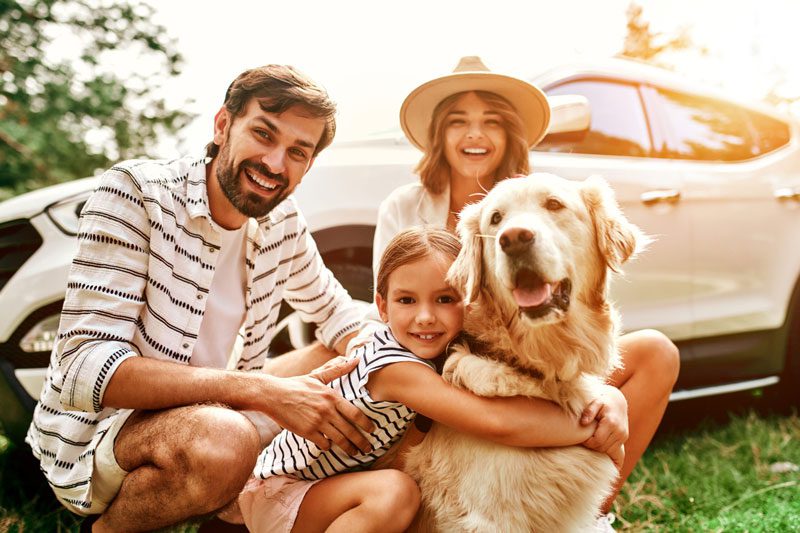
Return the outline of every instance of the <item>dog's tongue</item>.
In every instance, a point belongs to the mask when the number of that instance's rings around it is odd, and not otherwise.
[[[512,293],[519,307],[536,307],[546,302],[551,298],[552,290],[550,284],[541,282],[533,286],[527,287],[519,287],[514,289]]]

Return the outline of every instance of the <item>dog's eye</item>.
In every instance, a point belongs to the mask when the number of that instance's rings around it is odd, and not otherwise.
[[[555,198],[549,198],[545,203],[545,209],[552,211],[557,211],[563,209],[565,206],[561,201]]]
[[[499,211],[495,211],[492,215],[490,221],[491,225],[496,225],[500,223],[502,219],[502,215]]]

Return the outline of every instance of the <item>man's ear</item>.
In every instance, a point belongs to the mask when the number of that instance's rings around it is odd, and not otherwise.
[[[387,302],[380,294],[376,292],[374,297],[376,305],[378,309],[381,319],[386,323],[388,323]]]
[[[220,147],[227,137],[227,131],[230,126],[231,120],[230,113],[225,106],[222,106],[216,114],[214,118],[214,132],[213,143]]]

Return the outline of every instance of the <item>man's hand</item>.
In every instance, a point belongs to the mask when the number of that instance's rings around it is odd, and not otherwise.
[[[357,366],[358,359],[347,360],[342,357],[337,357],[306,375],[275,380],[276,390],[267,413],[281,426],[313,442],[322,450],[328,450],[334,443],[349,454],[356,454],[360,450],[366,454],[373,450],[367,439],[357,428],[370,432],[374,430],[374,424],[366,415],[326,384],[336,378],[346,374]]]
[[[605,385],[602,394],[590,402],[583,411],[580,421],[581,425],[587,425],[596,420],[597,426],[592,436],[582,444],[586,447],[599,452],[608,454],[617,463],[620,457],[624,458],[624,451],[622,447],[628,439],[628,428],[627,401],[621,392],[613,386]]]

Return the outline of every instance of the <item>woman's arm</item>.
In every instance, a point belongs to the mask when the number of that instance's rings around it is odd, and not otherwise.
[[[477,396],[465,390],[459,389],[445,382],[441,376],[422,364],[409,362],[391,364],[371,374],[367,387],[373,399],[398,401],[419,413],[455,429],[507,445],[525,447],[551,447],[581,444],[592,436],[596,424],[582,426],[577,417],[571,416],[555,404],[543,399],[523,397],[488,398]]]

